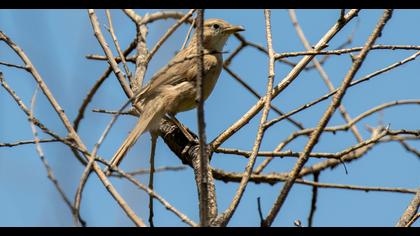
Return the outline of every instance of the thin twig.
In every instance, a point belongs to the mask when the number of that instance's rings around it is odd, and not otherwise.
[[[152,58],[166,40],[174,33],[177,28],[192,16],[195,11],[195,9],[192,9],[167,30],[167,31],[160,39],[149,53],[146,58],[146,63],[149,63]]]
[[[58,142],[60,142],[59,140],[52,138],[50,139],[40,139],[36,141],[34,140],[29,140],[19,141],[12,143],[0,143],[0,147],[13,147],[22,145],[31,144],[35,144],[35,142],[40,143]]]
[[[271,151],[259,151],[256,156],[267,157],[298,157],[303,153],[301,152],[294,152],[290,150],[286,151],[279,152],[275,151],[269,152]],[[252,155],[252,151],[241,150],[237,149],[225,148],[221,148],[219,147],[218,149],[214,150],[214,152],[234,155],[239,155],[248,158]],[[319,158],[330,158],[335,159],[339,158],[338,154],[332,153],[309,153],[310,157]]]
[[[307,50],[311,50],[312,48],[310,44],[306,38],[302,29],[299,24],[297,19],[295,10],[293,9],[289,9],[289,15],[292,22],[295,28],[300,39],[304,45]],[[318,71],[319,71],[321,77],[326,85],[330,91],[330,92],[335,90],[334,86],[330,80],[329,77],[319,61],[315,58],[314,57],[313,62],[313,63]],[[343,104],[340,104],[338,108],[342,117],[343,117],[346,122],[349,122],[351,119],[350,115],[347,112]],[[361,142],[363,139],[356,126],[351,126],[350,128],[356,138],[357,142]],[[343,14],[340,18],[344,17],[344,12],[341,13]]]
[[[73,122],[76,131],[77,131],[80,123],[84,116],[85,111],[88,105],[92,100],[93,97],[99,89],[100,87],[103,83],[108,77],[112,71],[112,67],[108,65],[108,67],[104,72],[102,75],[95,83],[89,91],[83,100],[82,104],[79,109],[78,114]],[[135,40],[133,40],[128,47],[123,53],[124,57],[125,56],[132,52],[136,45]],[[104,60],[106,60],[106,57],[104,57]]]
[[[10,94],[17,104],[21,110],[25,113],[28,118],[28,120],[37,126],[45,133],[49,135],[55,139],[61,142],[69,144],[67,143],[71,142],[66,139],[61,137],[57,134],[49,129],[35,117],[32,113],[26,106],[23,102],[15,92],[6,82],[3,77],[3,73],[1,71],[0,73],[0,82],[3,88]],[[20,142],[16,143],[14,144],[20,144],[18,143]]]
[[[414,60],[420,55],[420,51],[417,52],[401,61],[399,61],[390,65],[382,69],[369,74],[358,80],[353,81],[349,86],[349,88],[354,86],[358,84],[369,80],[374,77],[391,70],[406,63]],[[325,100],[334,95],[338,92],[338,89],[335,89],[335,90],[311,102],[305,104],[298,108],[297,108],[286,114],[277,118],[275,118],[267,122],[266,126],[267,128],[280,121],[303,110],[313,106],[320,102]]]
[[[156,173],[168,171],[178,171],[185,170],[186,168],[186,166],[165,166],[161,167],[155,168],[154,173]],[[128,172],[127,173],[127,174],[132,175],[139,175],[148,174],[150,173],[150,169],[139,169],[134,171]]]
[[[334,153],[330,153],[312,152],[308,154],[309,157],[316,158],[341,159],[347,155],[350,154],[359,149],[370,145],[379,142],[379,140],[386,136],[393,136],[403,134],[412,134],[417,136],[420,135],[420,130],[410,130],[412,131],[404,130],[384,130],[371,138],[351,146],[342,151]],[[287,151],[279,152],[275,151],[271,152],[265,151],[261,151],[257,153],[257,156],[272,157],[300,157],[304,152],[294,152],[289,150]],[[252,155],[252,151],[248,151],[236,149],[223,148],[219,148],[213,151],[217,153],[231,154],[236,155],[240,155],[248,158]]]
[[[420,213],[417,213],[406,225],[406,227],[411,227],[412,224],[419,218],[420,218]]]
[[[198,226],[195,222],[191,220],[185,215],[174,207],[169,203],[162,197],[154,191],[141,183],[131,175],[127,173],[116,167],[112,168],[113,173],[116,173],[120,176],[121,176],[127,179],[135,185],[140,189],[144,191],[149,195],[156,199],[157,200],[167,209],[172,212],[177,216],[184,222],[191,226],[196,227]],[[102,159],[97,157],[96,160],[110,167],[108,162]]]
[[[124,112],[123,110],[123,112],[113,111],[102,109],[92,109],[92,112],[102,113],[107,114],[111,114],[111,115],[115,114],[124,115],[134,115],[132,111],[128,111]]]
[[[358,159],[368,152],[374,145],[375,143],[384,142],[397,141],[403,139],[419,139],[419,136],[410,136],[412,137],[404,136],[400,136],[402,137],[392,135],[387,138],[380,139],[370,143],[362,148],[356,149],[344,156],[339,160],[335,160],[331,159],[318,163],[314,164],[314,165],[302,168],[298,176],[301,177],[321,171],[328,168],[333,168],[338,165],[344,162],[350,162]],[[380,129],[375,129],[371,136],[371,140],[378,136],[380,133]],[[353,148],[355,147],[350,147]]]
[[[195,21],[195,17],[192,21],[192,22],[188,30],[185,38],[181,48],[180,50],[183,50],[185,47],[188,41],[191,34],[192,30],[194,27]]]
[[[276,59],[291,57],[295,57],[309,55],[341,55],[359,51],[361,51],[363,47],[355,47],[351,48],[339,49],[334,50],[318,51],[314,51],[311,47],[311,50],[298,52],[288,52],[276,54]],[[414,45],[374,45],[371,50],[413,50],[417,51],[420,50],[420,46]]]
[[[70,200],[69,200],[54,174],[53,171],[45,157],[45,155],[39,141],[38,133],[35,124],[31,121],[33,121],[33,116],[36,102],[36,98],[39,87],[40,86],[37,86],[33,94],[31,101],[31,106],[30,110],[32,117],[30,117],[30,123],[35,142],[36,150],[43,164],[47,171],[48,180],[49,178],[57,190],[64,201],[71,211],[73,213],[75,209],[73,207]],[[86,223],[85,222],[81,217],[80,220],[84,225]]]
[[[403,140],[399,140],[399,142],[407,151],[412,153],[418,157],[420,158],[420,151],[416,150],[415,148],[411,146],[406,142]]]
[[[135,23],[139,25],[144,24],[149,24],[154,22],[158,20],[166,20],[170,18],[174,19],[178,19],[182,18],[185,14],[186,13],[175,11],[161,11],[149,14],[147,14],[143,17],[139,16],[134,10],[130,9],[123,9],[124,13]],[[188,23],[189,23],[193,22],[189,20]]]
[[[115,46],[123,64],[124,69],[126,73],[129,82],[130,80],[131,82],[131,72],[130,72],[126,62],[125,56],[122,51],[115,34],[113,26],[112,21],[111,15],[109,9],[107,9],[105,10],[108,22],[109,27],[109,31],[113,40]]]
[[[261,99],[261,96],[249,85],[244,81],[228,67],[225,65],[223,65],[223,69],[237,81],[244,87],[252,94],[256,97],[256,98]],[[287,118],[285,118],[295,126],[300,129],[304,129],[303,125],[299,122],[294,120],[289,117]],[[278,108],[275,105],[271,104],[271,109],[279,115],[281,116],[285,114]]]
[[[76,222],[80,221],[80,208],[82,196],[83,191],[88,178],[90,176],[91,170],[95,161],[95,157],[98,150],[105,139],[116,120],[120,114],[122,110],[123,110],[129,105],[131,101],[129,100],[120,108],[119,112],[117,112],[113,115],[111,120],[106,127],[97,142],[94,146],[92,153],[89,157],[89,161],[84,170],[80,179],[78,188],[77,189],[75,197],[74,204],[75,211],[73,216],[74,216],[75,223]],[[82,226],[85,226],[82,222]]]
[[[312,227],[313,225],[313,220],[314,214],[316,210],[317,206],[316,206],[318,194],[318,186],[314,185],[312,188],[312,195],[310,211],[308,218],[308,227]],[[319,172],[317,172],[313,174],[315,184],[319,182]]]
[[[6,66],[20,69],[27,70],[27,67],[19,65],[17,65],[13,64],[0,61],[0,65],[4,65]]]
[[[257,204],[260,221],[260,223],[262,223],[264,218],[263,217],[262,209],[261,205],[261,201],[260,197],[257,197]]]
[[[401,188],[379,187],[360,186],[328,183],[323,183],[306,180],[299,178],[295,180],[297,184],[312,186],[316,186],[320,188],[328,188],[341,189],[370,192],[368,191],[386,192],[401,193],[412,194],[416,194],[416,189]],[[250,180],[251,181],[257,184],[264,183],[268,184],[273,185],[279,182],[285,182],[288,177],[288,173],[271,173],[267,174],[252,174]],[[212,170],[214,178],[221,181],[226,182],[240,182],[243,176],[243,173],[231,172],[227,172],[223,170],[213,168]]]
[[[350,128],[349,127],[359,122],[363,119],[375,113],[383,110],[390,107],[404,105],[408,105],[412,104],[416,105],[420,105],[420,100],[414,99],[410,99],[406,100],[398,100],[386,103],[380,105],[370,109],[359,115],[349,122],[349,123],[341,125],[326,127],[323,132],[330,132],[334,133],[338,131],[346,131]],[[316,128],[308,128],[306,129],[300,130],[294,133],[290,136],[289,136],[285,142],[289,142],[297,137],[303,135],[308,135],[312,133],[315,129]]]

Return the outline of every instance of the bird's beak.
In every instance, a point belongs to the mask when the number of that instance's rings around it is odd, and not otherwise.
[[[245,29],[241,26],[232,26],[225,28],[224,32],[225,31],[227,33],[231,34],[241,31],[245,31]]]

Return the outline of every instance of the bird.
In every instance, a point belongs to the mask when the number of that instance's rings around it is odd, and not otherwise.
[[[106,175],[110,175],[113,168],[118,167],[125,155],[143,133],[149,131],[152,135],[159,130],[160,121],[166,114],[174,116],[178,113],[194,109],[197,105],[196,100],[197,88],[196,84],[198,73],[197,47],[198,33],[195,31],[188,45],[177,53],[170,61],[151,78],[147,85],[142,88],[135,99],[134,103],[138,105],[140,116],[135,126],[131,131],[128,136],[112,158],[106,171]],[[233,25],[221,19],[214,18],[203,21],[203,39],[202,43],[203,51],[203,100],[207,99],[213,90],[222,70],[223,63],[222,50],[229,37],[234,33],[246,30],[241,26],[237,25]]]

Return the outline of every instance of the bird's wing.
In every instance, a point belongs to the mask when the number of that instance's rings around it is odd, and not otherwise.
[[[195,55],[196,53],[194,48],[186,48],[178,53],[168,64],[168,65],[159,70],[151,79],[147,85],[141,91],[140,96],[157,92],[162,85],[176,85],[184,81],[194,81],[197,73],[197,64],[194,56],[185,56],[188,55]],[[203,56],[204,64],[204,73],[211,70],[217,66],[218,62],[217,55],[207,53]]]

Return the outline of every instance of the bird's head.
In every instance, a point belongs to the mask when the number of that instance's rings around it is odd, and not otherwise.
[[[209,19],[204,22],[203,26],[203,48],[210,50],[222,51],[225,44],[230,35],[234,34],[235,32],[244,31],[245,29],[241,26],[232,25],[221,19],[213,19]],[[191,43],[197,43],[193,39]],[[196,39],[196,32],[193,38]]]

